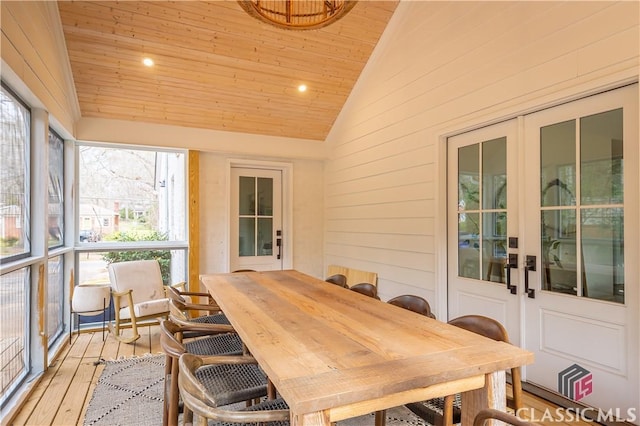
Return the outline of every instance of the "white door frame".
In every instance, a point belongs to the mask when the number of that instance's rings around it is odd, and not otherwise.
[[[227,162],[225,174],[226,178],[225,215],[225,244],[226,248],[225,252],[225,264],[228,272],[230,268],[230,252],[231,248],[230,233],[230,229],[231,177],[231,168],[248,168],[278,170],[282,172],[282,217],[283,246],[282,265],[283,269],[292,269],[293,261],[293,167],[293,163],[245,159],[241,159],[229,158]]]

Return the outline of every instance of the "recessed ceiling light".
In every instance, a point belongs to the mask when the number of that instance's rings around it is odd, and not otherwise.
[[[298,91],[301,92],[305,92],[307,90],[307,86],[304,84],[302,84],[298,86]]]
[[[144,61],[142,61],[145,66],[150,67],[154,65],[154,61],[150,58],[147,57],[142,60]]]

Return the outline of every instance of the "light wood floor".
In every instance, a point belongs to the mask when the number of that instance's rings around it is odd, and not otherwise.
[[[149,353],[161,353],[159,329],[157,326],[139,328],[142,337],[133,344],[120,343],[108,334],[104,343],[101,332],[73,335],[72,345],[67,345],[58,358],[43,376],[33,392],[10,424],[15,425],[82,425],[85,412],[100,374],[104,368],[104,364],[93,364],[101,359],[109,360],[143,355]],[[556,406],[531,394],[525,393],[524,400],[525,406],[534,410],[536,417],[540,419],[546,409],[555,410]],[[576,421],[570,423],[555,421],[545,421],[540,424],[582,426],[589,423]]]
[[[16,425],[82,425],[85,412],[98,379],[104,368],[104,364],[94,365],[99,359],[110,360],[143,355],[149,353],[161,353],[159,326],[138,328],[142,338],[131,344],[122,343],[105,333],[106,342],[102,340],[102,332],[90,333],[82,333],[73,337],[71,346],[67,345],[58,358],[43,376],[37,386],[11,424]]]

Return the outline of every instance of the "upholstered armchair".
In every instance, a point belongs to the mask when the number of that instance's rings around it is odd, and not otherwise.
[[[126,343],[132,343],[140,337],[137,329],[139,321],[161,318],[166,318],[169,313],[169,300],[166,294],[162,279],[159,262],[155,260],[139,260],[113,263],[108,266],[109,275],[115,314],[115,324],[110,323],[109,328],[116,339]],[[123,326],[132,327],[132,337],[126,339],[122,334]]]

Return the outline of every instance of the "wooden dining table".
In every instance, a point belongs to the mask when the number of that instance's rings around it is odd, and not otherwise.
[[[294,270],[202,275],[201,280],[228,318],[249,350],[291,409],[291,425],[324,426],[337,421],[409,403],[462,392],[462,425],[471,425],[478,410],[488,407],[504,410],[506,397],[505,370],[533,362],[533,354],[516,346],[496,341],[363,295]]]

